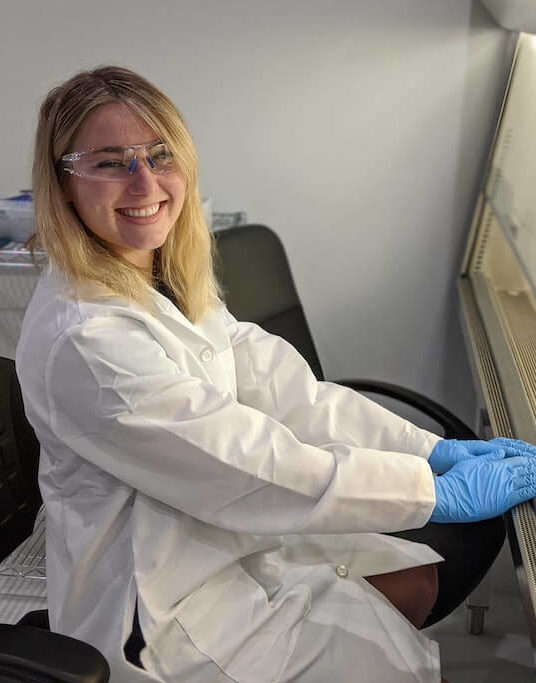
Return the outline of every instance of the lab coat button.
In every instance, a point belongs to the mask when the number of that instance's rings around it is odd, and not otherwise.
[[[337,566],[335,572],[336,570],[337,575],[342,578],[346,578],[348,576],[349,572],[349,571],[346,565],[342,564]]]
[[[208,362],[212,361],[214,357],[214,353],[212,349],[209,347],[205,347],[201,352],[200,357],[203,362]]]

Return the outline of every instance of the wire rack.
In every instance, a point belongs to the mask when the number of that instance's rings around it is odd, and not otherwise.
[[[2,248],[0,252],[0,356],[14,358],[24,315],[38,280],[42,268],[32,264],[29,250],[9,249]]]
[[[30,250],[25,247],[23,243],[18,243],[13,242],[0,249],[0,271],[4,270],[8,267],[11,273],[15,270],[34,271],[45,265],[47,261],[45,252],[38,250],[34,250],[34,254],[36,265],[32,260]]]
[[[32,610],[46,608],[46,564],[45,541],[45,519],[44,508],[41,508],[37,516],[32,535],[10,554],[5,560],[0,563],[0,621],[4,623],[16,623],[23,615]]]

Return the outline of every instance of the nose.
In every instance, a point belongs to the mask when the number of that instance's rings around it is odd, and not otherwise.
[[[128,188],[131,194],[138,195],[143,195],[148,194],[155,188],[157,180],[155,175],[152,171],[147,160],[141,155],[138,159],[133,173],[129,177]]]

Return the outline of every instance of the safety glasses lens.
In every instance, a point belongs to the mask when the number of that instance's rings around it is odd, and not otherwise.
[[[173,172],[176,168],[171,152],[166,144],[158,142],[144,147],[110,147],[83,153],[71,160],[72,170],[80,176],[97,179],[108,180],[122,180],[132,175],[136,170],[138,164],[143,159],[149,168],[155,173],[166,173]]]

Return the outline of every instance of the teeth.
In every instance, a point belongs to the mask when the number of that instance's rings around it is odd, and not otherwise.
[[[148,217],[153,215],[157,213],[160,207],[160,203],[144,208],[128,208],[120,209],[119,212],[125,215],[132,217]]]

